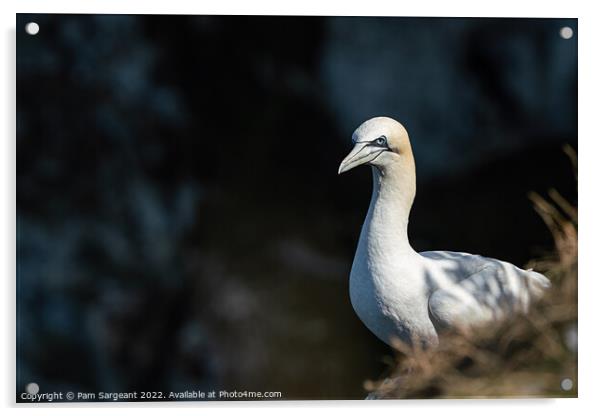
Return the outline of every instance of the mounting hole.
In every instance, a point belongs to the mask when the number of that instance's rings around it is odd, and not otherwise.
[[[38,24],[34,22],[30,22],[25,25],[25,31],[30,35],[35,35],[39,32],[39,28],[40,29]]]
[[[32,383],[27,384],[25,388],[26,392],[29,394],[35,395],[36,394],[39,392],[39,385],[36,383],[32,382]]]
[[[568,391],[572,390],[573,386],[573,382],[570,378],[566,378],[561,381],[561,389],[565,391]]]
[[[571,27],[565,26],[560,29],[559,34],[561,37],[562,38],[567,40],[572,38],[573,36],[573,30]]]

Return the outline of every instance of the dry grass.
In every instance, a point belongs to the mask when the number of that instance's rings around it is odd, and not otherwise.
[[[534,193],[529,195],[535,209],[545,222],[553,236],[555,244],[554,252],[543,258],[531,261],[527,266],[542,272],[551,279],[553,287],[539,303],[525,316],[519,316],[500,326],[484,329],[468,337],[457,334],[443,334],[438,349],[430,350],[413,349],[401,343],[396,344],[399,353],[393,362],[387,378],[379,381],[366,381],[365,386],[370,398],[453,398],[478,397],[577,397],[577,208],[569,203],[556,190],[550,190],[546,198]],[[565,151],[573,163],[576,178],[576,155],[573,149],[566,147]],[[561,381],[568,378],[573,381],[572,389],[567,390],[561,389]]]

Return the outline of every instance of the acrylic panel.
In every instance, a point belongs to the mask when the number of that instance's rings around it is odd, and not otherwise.
[[[577,397],[577,19],[372,17],[17,14],[17,402],[72,402],[217,400],[311,400],[488,397]]]

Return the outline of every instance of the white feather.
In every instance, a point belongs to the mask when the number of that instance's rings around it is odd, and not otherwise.
[[[401,156],[379,157],[371,161],[373,173],[373,191],[369,209],[362,228],[350,276],[350,297],[354,310],[366,326],[383,341],[390,344],[394,337],[410,344],[416,341],[426,345],[437,345],[439,331],[449,328],[463,330],[508,318],[517,313],[525,313],[534,300],[540,297],[551,284],[546,277],[534,271],[521,269],[507,262],[466,253],[443,251],[430,251],[418,253],[411,248],[407,233],[408,220],[415,193],[415,175],[413,158],[405,130],[400,130],[398,140],[407,141],[408,150],[401,152]],[[396,121],[385,118],[377,118],[364,123],[354,134],[354,142],[362,142],[381,135],[395,136]]]

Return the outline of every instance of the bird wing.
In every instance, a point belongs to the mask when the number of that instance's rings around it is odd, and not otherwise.
[[[434,324],[439,328],[448,328],[467,329],[503,319],[514,313],[526,313],[531,303],[540,297],[550,285],[550,281],[543,275],[534,271],[521,269],[507,262],[466,253],[446,252],[425,252],[420,254],[438,266],[431,269],[441,271],[448,279],[435,285],[429,299],[429,313]]]

